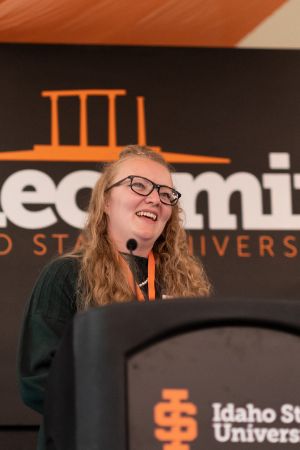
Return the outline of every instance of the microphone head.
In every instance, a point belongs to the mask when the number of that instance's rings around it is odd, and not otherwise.
[[[130,251],[128,252],[132,252],[135,251],[138,245],[136,240],[132,238],[128,240],[126,244],[127,248]]]

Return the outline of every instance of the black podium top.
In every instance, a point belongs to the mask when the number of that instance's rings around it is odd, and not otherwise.
[[[300,406],[298,420],[300,365],[300,301],[234,300],[175,299],[143,304],[133,303],[105,307],[78,314],[68,328],[53,363],[49,378],[45,414],[47,446],[49,450],[158,450],[168,443],[181,443],[191,450],[203,448],[217,449],[222,445],[227,449],[255,447],[259,442],[261,450],[269,448],[270,444],[277,443],[286,449],[291,444],[300,442]]]

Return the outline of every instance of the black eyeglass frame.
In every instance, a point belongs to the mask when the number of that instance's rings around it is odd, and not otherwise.
[[[178,202],[179,198],[181,197],[181,193],[167,185],[161,185],[157,184],[145,177],[137,175],[130,175],[118,181],[112,185],[105,189],[105,193],[114,187],[121,185],[122,183],[128,179],[130,180],[130,185],[129,185],[132,191],[139,195],[146,197],[150,195],[153,191],[155,189],[157,190],[158,194],[160,194],[160,189],[162,188],[166,188],[170,189],[177,195],[176,202],[174,203],[167,203],[163,201],[159,195],[160,201],[164,204],[170,206],[175,206]],[[141,193],[134,190],[132,186],[132,182],[134,178],[140,178],[145,180],[152,184],[152,189],[146,194]]]

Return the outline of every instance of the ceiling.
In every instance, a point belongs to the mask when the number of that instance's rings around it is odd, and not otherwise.
[[[107,44],[134,45],[184,46],[290,48],[300,48],[300,0],[0,0],[0,42]]]

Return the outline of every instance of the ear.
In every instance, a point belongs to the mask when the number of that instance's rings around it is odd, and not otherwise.
[[[108,199],[106,199],[104,203],[104,210],[107,215],[109,211],[109,208],[110,204]]]
[[[110,195],[106,195],[104,201],[104,210],[106,214],[108,214],[110,207]]]

